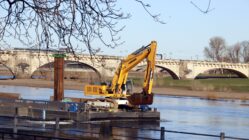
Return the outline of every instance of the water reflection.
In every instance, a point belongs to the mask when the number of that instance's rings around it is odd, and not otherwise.
[[[137,121],[127,120],[117,121],[113,120],[115,121],[111,121],[99,122],[101,121],[95,122],[78,124],[74,124],[76,125],[69,127],[64,126],[63,129],[63,130],[67,130],[64,132],[70,134],[82,135],[83,134],[79,132],[93,132],[97,134],[95,134],[87,133],[83,135],[98,137],[97,133],[101,132],[101,129],[111,129],[113,136],[114,139],[120,139],[124,140],[137,139],[136,137],[142,137],[146,138],[159,139],[159,131],[155,131],[141,130],[146,128],[149,129],[158,129],[159,127],[159,121]],[[139,129],[132,129],[134,128],[141,128]],[[106,127],[110,126],[112,127],[106,128]],[[73,127],[73,131],[72,128]]]
[[[130,126],[142,128],[155,128],[159,129],[160,125],[164,127],[168,130],[172,130],[202,133],[215,134],[219,135],[220,132],[224,132],[228,136],[235,136],[240,137],[249,138],[249,106],[241,105],[242,104],[249,104],[249,102],[242,102],[238,100],[206,100],[197,98],[185,97],[179,98],[179,97],[156,95],[152,106],[157,108],[161,113],[161,121],[157,123],[143,122],[144,123],[135,122],[119,121],[115,122],[111,122],[112,125],[123,126]],[[29,99],[45,100],[49,100],[49,97],[53,95],[53,90],[48,88],[40,88],[12,86],[0,86],[0,91],[5,92],[20,93],[22,98]],[[132,129],[118,128],[113,127],[113,131],[115,134],[126,135],[155,138],[159,138],[160,134],[159,132],[148,131],[142,130],[136,131]],[[99,126],[97,123],[89,125],[85,124],[64,126],[67,131],[64,133],[74,133],[70,130],[74,129],[88,131],[99,131]],[[212,139],[210,138],[201,137],[179,134],[167,133],[166,136],[167,139],[184,139],[188,140],[195,139]],[[84,98],[82,91],[74,90],[65,90],[65,97],[77,97]],[[95,135],[89,133],[86,135]],[[121,140],[121,137],[117,138]]]

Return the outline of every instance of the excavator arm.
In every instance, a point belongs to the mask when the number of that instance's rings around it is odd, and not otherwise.
[[[139,63],[142,62],[146,57],[147,59],[147,67],[145,72],[143,88],[149,92],[146,92],[150,95],[153,82],[153,75],[155,66],[155,62],[156,48],[157,46],[155,41],[152,41],[151,44],[141,48],[129,55],[128,56],[126,59],[122,60],[120,65],[114,75],[111,86],[112,91],[117,94],[120,94],[121,88],[121,86],[125,84],[127,80],[128,74],[129,71],[133,68]]]
[[[157,47],[157,43],[154,41],[152,41],[148,49],[149,52],[146,57],[147,62],[147,66],[145,72],[143,86],[142,92],[140,93],[134,93],[130,96],[127,97],[128,101],[133,105],[145,105],[152,104],[153,102],[153,97],[152,90],[154,74],[155,67],[156,51]]]
[[[107,96],[115,98],[127,97],[128,101],[133,105],[135,105],[152,104],[153,100],[153,94],[151,93],[152,89],[153,81],[153,77],[155,66],[155,60],[157,44],[156,41],[152,41],[150,44],[139,49],[132,53],[132,54],[128,55],[126,59],[122,60],[119,66],[116,71],[112,81],[111,86],[107,87],[108,86],[102,86],[86,85],[85,88],[85,94],[92,95],[100,95]],[[133,68],[138,64],[144,60],[145,58],[147,62],[147,64],[144,76],[143,88],[142,93],[134,93],[130,95],[126,95],[126,92],[124,91],[129,71]]]

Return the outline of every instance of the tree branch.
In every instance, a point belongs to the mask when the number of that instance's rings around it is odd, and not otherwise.
[[[209,0],[208,5],[206,9],[207,10],[203,10],[192,1],[190,1],[191,4],[201,12],[205,14],[206,14],[214,10],[214,8],[210,9],[211,1],[212,0]]]

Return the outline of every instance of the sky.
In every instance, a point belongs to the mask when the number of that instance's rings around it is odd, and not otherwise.
[[[225,39],[228,46],[245,40],[249,40],[249,0],[211,0],[210,9],[214,9],[205,15],[190,3],[190,0],[144,0],[144,2],[148,2],[151,6],[150,11],[155,14],[161,14],[160,18],[167,24],[161,24],[156,22],[146,13],[141,5],[133,1],[127,1],[123,0],[118,2],[118,6],[120,6],[124,12],[128,12],[132,14],[131,19],[124,20],[119,23],[120,26],[124,25],[127,27],[120,33],[121,40],[126,42],[117,48],[113,49],[102,47],[102,54],[125,56],[144,45],[148,45],[152,40],[156,40],[158,44],[158,53],[163,54],[166,59],[183,59],[188,60],[195,59],[202,60],[206,59],[203,52],[205,46],[209,46],[209,39],[216,36],[219,36]],[[204,10],[207,8],[209,0],[193,0],[194,3]]]

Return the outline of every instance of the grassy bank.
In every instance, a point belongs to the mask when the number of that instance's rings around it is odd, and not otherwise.
[[[184,89],[198,91],[208,91],[227,92],[249,92],[249,79],[232,79],[234,78],[228,79],[207,79],[187,80],[174,80],[170,78],[158,78],[154,80],[154,87],[160,87]],[[132,78],[135,86],[141,85],[143,81],[143,79],[139,78]]]

